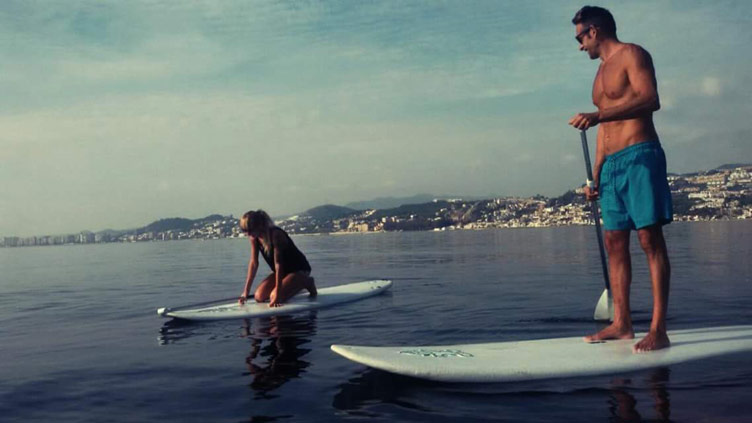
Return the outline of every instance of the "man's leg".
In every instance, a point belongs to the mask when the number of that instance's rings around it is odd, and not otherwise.
[[[670,266],[665,241],[660,223],[637,230],[640,243],[647,256],[652,283],[653,305],[653,312],[650,330],[647,336],[632,347],[635,352],[644,352],[668,347],[670,342],[666,332],[666,318],[668,302],[670,279]]]
[[[584,337],[586,342],[590,342],[611,339],[633,339],[634,335],[630,313],[629,296],[631,281],[631,261],[629,249],[630,230],[605,230],[605,242],[608,255],[609,270],[614,309],[614,322],[596,334]]]

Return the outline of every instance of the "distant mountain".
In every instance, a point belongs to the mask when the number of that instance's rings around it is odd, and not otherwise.
[[[472,201],[497,197],[496,195],[480,196],[450,195],[436,195],[424,193],[406,197],[379,197],[372,200],[355,202],[352,202],[345,205],[346,207],[358,210],[381,209],[390,209],[399,207],[404,205],[429,203],[435,200],[443,200],[460,198],[468,201]]]
[[[386,209],[398,207],[405,204],[416,204],[429,202],[436,198],[433,194],[418,194],[407,197],[378,197],[372,200],[352,202],[345,205],[346,207],[358,210],[381,209]]]
[[[185,230],[190,229],[193,225],[194,221],[190,219],[184,218],[179,218],[169,218],[161,219],[150,224],[142,228],[140,228],[139,232],[161,232],[171,230]]]
[[[440,210],[449,207],[450,203],[442,200],[434,202],[435,201],[431,200],[423,203],[404,204],[397,207],[386,209],[378,209],[371,217],[374,219],[378,219],[383,217],[392,216],[403,217],[411,215],[426,215],[431,216]]]
[[[574,190],[570,190],[558,197],[547,199],[547,207],[559,207],[568,204],[585,204],[585,197],[581,194],[577,194]]]
[[[316,220],[328,220],[339,219],[359,213],[359,210],[351,208],[328,204],[329,205],[324,205],[313,208],[301,213],[301,216],[306,216]]]
[[[749,163],[745,164],[741,163],[738,163],[734,164],[725,164],[714,169],[715,170],[728,170],[737,168],[742,167],[752,167],[752,164]]]
[[[227,218],[231,218],[231,216],[226,217],[218,214],[214,214],[198,219],[177,218],[179,217],[160,219],[142,228],[135,230],[136,233],[153,232],[178,231],[187,231],[193,228],[202,226],[208,222],[213,222]]]

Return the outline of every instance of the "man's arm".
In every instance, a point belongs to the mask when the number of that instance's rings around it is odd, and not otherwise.
[[[596,143],[595,163],[593,171],[593,185],[596,190],[598,190],[600,185],[600,175],[603,164],[605,160],[605,131],[603,126],[599,126],[597,134]]]
[[[600,190],[600,175],[603,164],[605,160],[605,131],[603,126],[600,126],[597,133],[595,160],[593,175],[592,188],[588,187],[585,187],[585,196],[588,201],[594,201],[599,198]]]
[[[630,119],[644,116],[660,109],[660,105],[655,74],[652,59],[649,53],[637,45],[628,45],[624,54],[625,69],[632,90],[636,95],[621,104],[599,110],[597,119],[602,122]]]

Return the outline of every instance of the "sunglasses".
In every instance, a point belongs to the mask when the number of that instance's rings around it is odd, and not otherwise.
[[[591,26],[593,25],[589,26],[585,29],[579,33],[575,36],[576,41],[580,44],[582,44],[582,36],[583,38],[585,34],[588,33],[593,26]]]

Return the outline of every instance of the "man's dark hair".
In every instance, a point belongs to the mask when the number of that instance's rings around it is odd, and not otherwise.
[[[577,12],[572,20],[572,24],[581,24],[585,26],[591,25],[599,29],[604,33],[611,36],[616,37],[616,25],[612,14],[605,8],[594,6],[585,6]]]

